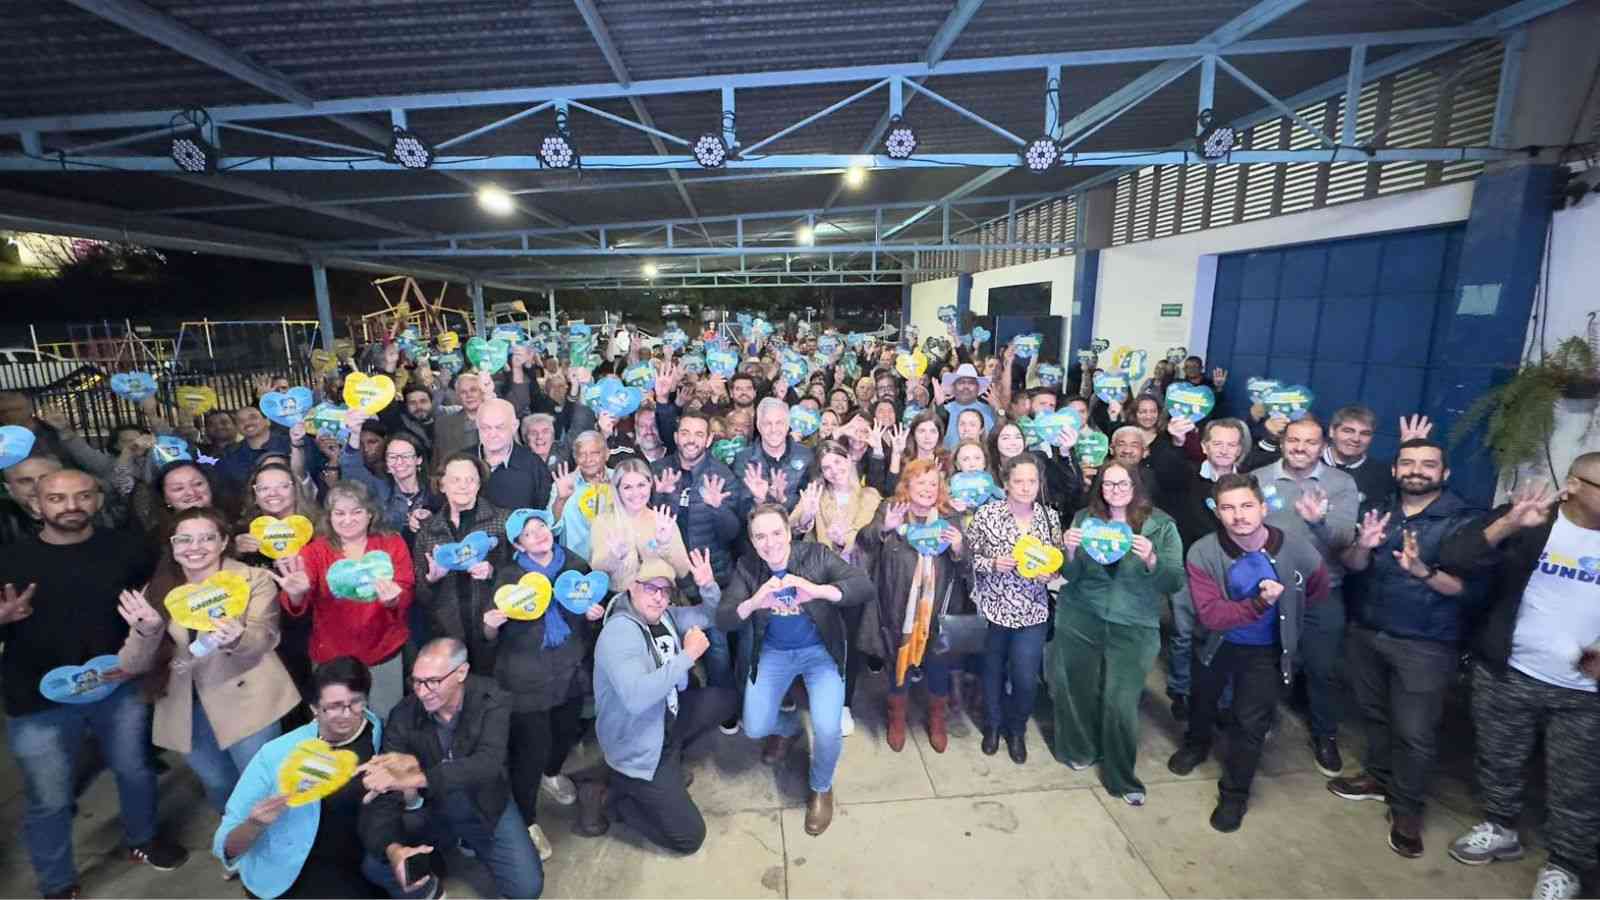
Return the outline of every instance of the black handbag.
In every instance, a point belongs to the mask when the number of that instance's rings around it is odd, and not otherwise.
[[[932,650],[935,654],[964,656],[984,652],[988,622],[981,614],[949,614],[948,609],[954,585],[953,578],[947,585],[938,618],[939,634],[933,642]]]

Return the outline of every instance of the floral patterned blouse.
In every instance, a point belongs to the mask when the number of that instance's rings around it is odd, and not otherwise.
[[[973,599],[980,613],[991,623],[1010,628],[1021,628],[1040,624],[1048,620],[1050,593],[1044,580],[1023,578],[1014,571],[999,571],[994,566],[995,557],[1011,557],[1015,543],[1024,536],[1006,500],[1000,499],[985,504],[974,513],[966,537],[975,575]],[[1050,546],[1061,546],[1063,531],[1058,512],[1035,501],[1028,533]]]

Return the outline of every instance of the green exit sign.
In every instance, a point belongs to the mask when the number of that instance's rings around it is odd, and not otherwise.
[[[1183,313],[1183,304],[1179,303],[1160,304],[1160,317],[1182,317]]]

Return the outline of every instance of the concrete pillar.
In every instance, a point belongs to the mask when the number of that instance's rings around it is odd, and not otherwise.
[[[333,352],[335,339],[327,281],[326,269],[322,263],[314,262],[312,266],[314,290],[322,340],[322,348],[329,352]]]
[[[971,297],[973,282],[973,275],[969,272],[961,272],[957,278],[956,303],[958,329],[967,328],[968,315],[971,307]]]
[[[910,325],[912,314],[912,286],[909,282],[902,285],[901,298],[901,310],[899,327],[900,331],[898,338],[903,342],[905,329]]]

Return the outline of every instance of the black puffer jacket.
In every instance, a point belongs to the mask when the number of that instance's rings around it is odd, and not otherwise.
[[[492,645],[495,651],[494,678],[509,695],[514,713],[546,711],[582,694],[585,686],[584,657],[595,636],[595,629],[584,616],[572,614],[553,598],[544,615],[533,621],[510,620],[501,626]],[[552,616],[560,616],[571,632],[566,641],[554,648],[544,648],[546,624]],[[515,584],[528,572],[514,560],[498,568],[493,584],[497,587]],[[566,572],[590,573],[590,565],[571,551],[565,551],[565,559],[555,578]],[[595,602],[604,603],[603,595]]]

